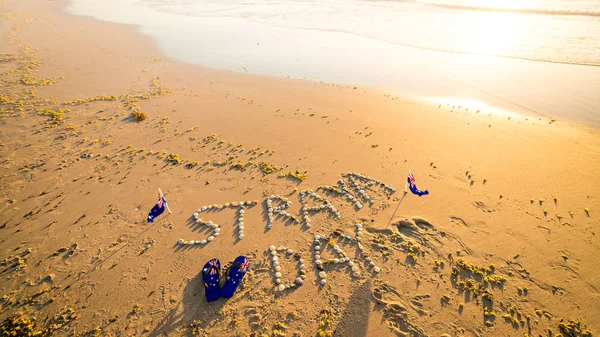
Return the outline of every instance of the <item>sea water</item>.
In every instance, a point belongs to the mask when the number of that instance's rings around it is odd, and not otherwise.
[[[407,95],[444,102],[468,102],[473,105],[493,106],[517,112],[562,118],[596,126],[600,126],[600,0],[324,0],[320,1],[286,0],[71,0],[66,9],[72,14],[87,15],[103,20],[137,25],[142,32],[155,38],[165,53],[181,61],[234,70],[246,69],[250,72],[373,87],[389,93]]]

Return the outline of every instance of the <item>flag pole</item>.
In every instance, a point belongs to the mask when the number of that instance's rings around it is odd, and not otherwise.
[[[408,179],[405,183],[405,186],[404,193],[398,204],[389,221],[386,227],[387,228],[388,228],[392,221],[401,203],[408,192]],[[409,175],[411,171],[412,170],[409,170]]]
[[[168,202],[167,203],[165,198],[165,205],[167,209],[170,214],[172,213],[169,207]],[[162,198],[164,198],[164,194],[162,192],[160,188],[158,188],[159,196]]]
[[[392,221],[397,211],[398,210],[401,203],[406,195],[406,191],[403,196],[400,200],[398,204],[389,221],[386,227],[387,228],[388,228]]]

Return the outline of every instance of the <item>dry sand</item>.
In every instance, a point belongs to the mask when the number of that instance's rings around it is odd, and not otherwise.
[[[587,336],[585,330],[600,331],[599,221],[600,138],[597,130],[537,118],[496,116],[463,107],[438,107],[351,86],[248,75],[181,64],[161,56],[153,42],[130,27],[61,14],[61,1],[4,1],[0,7],[1,192],[0,265],[1,315],[6,329],[18,322],[44,334],[73,335],[336,336],[499,336]],[[208,259],[216,257],[225,265],[239,255],[250,256],[250,271],[233,299],[205,302],[200,268]],[[312,227],[275,218],[273,229],[267,230],[265,199],[278,194],[293,202],[288,212],[300,218],[300,190],[311,189],[330,201],[340,211],[340,220],[323,211],[310,214]],[[304,286],[277,292],[269,247],[288,247],[306,261]],[[374,202],[359,210],[345,198],[317,187],[336,184],[348,172],[359,172],[397,188],[394,194],[373,185],[365,189]],[[200,213],[200,219],[221,224],[221,235],[207,245],[181,246],[177,240],[205,240],[211,231],[193,221],[193,213],[202,206],[254,200],[260,203],[244,212],[245,237],[239,241],[235,207]],[[322,287],[314,259],[313,237],[317,234],[329,237],[361,271],[355,278],[348,264],[324,264],[328,283]],[[160,187],[165,193],[173,214],[163,214],[154,224],[144,221]],[[281,251],[282,283],[291,283],[299,275],[298,262]],[[403,195],[404,181],[409,168],[415,174],[418,186],[431,192],[428,196]],[[321,240],[321,261],[336,257],[329,242]],[[356,238],[358,223],[364,224],[360,242],[340,238],[336,233]],[[304,181],[278,175],[296,171],[307,174]],[[279,171],[265,175],[260,164],[279,166]],[[138,110],[149,116],[137,123],[131,114]],[[183,161],[177,165],[167,159],[174,153]],[[393,225],[386,226],[399,202]],[[376,274],[366,258],[382,269]],[[309,197],[309,207],[321,204]]]

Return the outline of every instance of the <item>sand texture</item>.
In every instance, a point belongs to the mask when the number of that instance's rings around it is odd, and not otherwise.
[[[600,140],[598,131],[565,122],[521,116],[498,116],[460,106],[434,106],[351,85],[252,75],[183,64],[162,55],[154,43],[131,27],[62,14],[62,2],[34,0],[0,2],[0,318],[4,334],[66,336],[591,336],[600,330],[600,242],[599,238]],[[234,298],[206,303],[200,267],[216,256],[225,267],[241,254],[250,258],[250,269]],[[145,221],[149,210],[157,201],[157,189],[162,188],[171,209],[152,223]],[[431,192],[422,197],[404,193],[406,174],[411,168],[418,186]],[[284,291],[279,291],[273,257],[277,255]],[[218,236],[208,243],[188,244],[214,237],[213,223],[219,226]]]

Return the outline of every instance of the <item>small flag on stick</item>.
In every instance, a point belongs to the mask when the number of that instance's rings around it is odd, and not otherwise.
[[[422,191],[417,189],[414,176],[413,175],[409,169],[407,183],[411,192],[414,194],[418,195],[419,197],[424,195],[428,195],[429,194],[428,190],[426,190]]]
[[[157,203],[150,211],[148,215],[147,221],[150,222],[154,222],[155,218],[161,215],[164,211],[167,204],[167,202],[161,192],[159,195],[159,199]]]
[[[167,202],[166,204],[166,198],[165,201],[165,205],[170,215],[172,213],[170,208],[168,204]],[[160,188],[158,188],[159,196],[164,198],[164,195]]]

